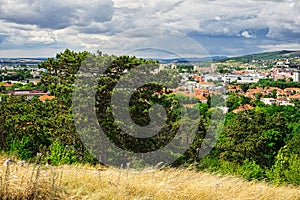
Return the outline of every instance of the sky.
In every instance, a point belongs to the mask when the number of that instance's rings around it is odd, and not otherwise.
[[[281,50],[300,50],[300,2],[296,0],[169,0],[53,0],[0,0],[0,57],[54,57],[56,53],[60,52],[67,48],[76,51],[86,51],[94,52],[98,50],[110,54],[132,54],[142,57],[197,57],[223,55],[228,56],[235,56],[261,52]]]

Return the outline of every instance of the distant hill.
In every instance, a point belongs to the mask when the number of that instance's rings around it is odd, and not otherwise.
[[[284,58],[291,58],[300,57],[300,50],[298,51],[293,51],[283,50],[281,51],[267,52],[252,54],[234,57],[218,56],[207,57],[201,58],[174,58],[168,59],[154,58],[152,59],[157,60],[161,63],[195,63],[209,61],[217,61],[221,62],[230,60],[232,61],[244,63],[248,63],[252,61],[253,60],[276,60]]]
[[[157,60],[161,63],[193,63],[209,61],[213,60],[213,61],[217,60],[221,60],[228,59],[228,57],[224,56],[214,56],[210,57],[196,58],[171,58],[169,59],[165,58],[167,59],[161,58],[153,58],[153,60]]]
[[[48,59],[46,58],[0,58],[0,65],[20,65],[35,66],[44,61]]]
[[[287,58],[291,58],[300,57],[300,49],[299,51],[295,51],[281,50],[283,51],[266,52],[246,55],[234,57],[220,56],[205,57],[199,58],[195,57],[187,58],[153,58],[145,58],[159,61],[161,63],[197,63],[211,61],[217,61],[221,62],[231,60],[236,62],[247,63],[251,62],[253,60],[265,60]],[[46,58],[0,58],[0,65],[6,65],[4,64],[13,65],[21,65],[23,64],[36,65],[48,59]]]
[[[233,57],[225,59],[224,60],[224,61],[231,60],[238,62],[247,63],[252,61],[253,60],[267,60],[274,59],[289,58],[300,57],[300,51],[291,51],[284,50],[280,51],[268,52],[253,54],[236,57]]]

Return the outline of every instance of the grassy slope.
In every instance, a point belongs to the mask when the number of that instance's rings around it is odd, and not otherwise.
[[[23,167],[15,165],[7,166],[0,166],[1,189],[0,198],[19,199],[193,199],[197,200],[202,199],[300,199],[300,188],[285,186],[277,187],[261,182],[248,182],[238,178],[227,176],[223,177],[202,172],[196,172],[192,170],[182,169],[167,169],[163,170],[153,169],[146,169],[139,171],[114,169],[110,168],[82,166],[64,166],[56,167],[34,166],[32,165]]]
[[[238,62],[248,62],[254,59],[255,60],[257,60],[280,59],[284,57],[285,58],[291,58],[296,57],[300,55],[300,51],[276,51],[272,52],[268,52],[253,54],[236,57],[234,57],[226,59],[227,60],[232,60]]]

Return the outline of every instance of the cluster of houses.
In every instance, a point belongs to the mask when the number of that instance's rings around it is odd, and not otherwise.
[[[254,99],[258,99],[266,105],[276,105],[291,106],[295,106],[293,102],[292,104],[291,102],[296,99],[300,100],[300,88],[289,88],[281,89],[277,87],[260,88],[250,89],[249,89],[245,92],[239,87],[241,86],[230,86],[229,84],[227,92],[235,93],[246,96],[254,100]],[[251,105],[247,104],[243,105],[241,105],[237,108],[232,111],[232,112],[237,113],[242,111],[249,110],[255,108]]]
[[[26,84],[30,82],[34,83],[35,84],[39,82],[40,78],[45,71],[46,73],[46,70],[41,68],[37,68],[37,66],[30,66],[32,65],[26,66],[20,66],[2,65],[0,63],[0,75],[3,79],[1,80],[5,80],[14,83]],[[18,81],[16,80],[9,80],[9,76],[19,75],[20,71],[25,71],[25,70],[30,74],[32,78],[26,78],[23,80]]]
[[[25,90],[15,89],[11,89],[9,90],[2,90],[1,93],[7,95],[21,96],[25,96],[27,100],[29,100],[33,98],[34,96],[38,96],[40,101],[44,101],[43,102],[47,100],[51,100],[55,98],[55,96],[51,96],[50,97],[49,92],[45,92],[40,90]],[[11,87],[15,85],[12,83],[3,83],[5,84],[0,84],[0,86],[5,87]],[[2,101],[2,97],[0,97],[0,102]]]
[[[239,84],[252,83],[257,83],[260,79],[264,79],[271,78],[275,80],[283,79],[288,80],[292,79],[295,82],[300,82],[300,73],[299,71],[295,69],[285,68],[270,68],[272,69],[264,70],[257,69],[255,70],[248,70],[250,69],[242,70],[233,70],[233,72],[229,74],[214,76],[215,77],[207,76],[206,80],[222,80],[224,83],[229,84],[235,82]]]
[[[276,87],[248,89],[245,93],[239,85],[231,85],[232,81],[239,84],[252,83],[256,83],[261,79],[273,78],[274,80],[283,79],[291,81],[291,79],[295,82],[300,82],[300,72],[295,69],[287,68],[288,66],[289,60],[285,60],[281,62],[277,61],[272,69],[261,69],[257,68],[255,69],[233,70],[229,74],[212,73],[216,67],[214,66],[203,68],[205,67],[194,67],[194,73],[182,73],[182,79],[179,87],[173,90],[173,93],[178,94],[182,94],[187,96],[196,98],[200,102],[207,103],[208,97],[215,94],[220,95],[226,99],[228,93],[234,93],[246,96],[254,100],[258,99],[266,105],[277,105],[294,106],[293,100],[300,99],[300,88],[291,88],[281,89]],[[253,106],[246,104],[247,105],[242,105],[232,112],[239,112],[245,110],[253,109]],[[176,69],[176,65],[171,64],[168,69]],[[191,107],[195,104],[186,104],[185,107]],[[160,70],[162,70],[161,66]]]
[[[258,88],[252,89],[248,89],[245,93],[240,86],[236,85],[227,85],[225,93],[220,90],[213,83],[203,82],[197,82],[199,83],[190,84],[186,86],[182,86],[172,91],[176,94],[183,94],[187,96],[197,98],[198,102],[207,103],[208,97],[215,94],[223,96],[224,98],[228,97],[224,94],[234,93],[248,97],[253,100],[259,100],[266,105],[275,105],[292,106],[296,106],[292,102],[296,99],[300,100],[300,88],[289,88],[281,89],[277,87]],[[241,105],[233,111],[235,113],[246,110],[253,109],[254,107],[248,104],[244,104],[246,105]],[[194,104],[185,104],[184,107],[190,107],[194,106]]]
[[[286,60],[276,62],[273,68],[269,69],[253,68],[238,70],[232,69],[230,73],[222,74],[218,73],[214,73],[217,67],[214,63],[209,66],[201,67],[195,65],[193,68],[194,73],[182,73],[182,78],[179,87],[173,89],[173,93],[181,94],[198,99],[199,102],[206,103],[208,102],[208,97],[215,95],[219,95],[226,99],[226,93],[235,93],[246,96],[252,99],[257,99],[257,94],[261,94],[260,101],[268,105],[274,104],[279,105],[295,105],[291,102],[296,99],[300,99],[300,88],[291,88],[281,89],[276,87],[262,88],[249,89],[245,92],[238,86],[230,84],[233,82],[240,84],[249,83],[257,83],[260,79],[273,78],[274,80],[281,79],[292,80],[296,82],[300,82],[300,71],[288,67],[290,62],[286,58]],[[21,96],[26,96],[27,99],[31,99],[34,96],[39,96],[41,101],[52,100],[55,96],[49,96],[49,93],[43,91],[31,90],[5,89],[1,91],[3,94]],[[177,65],[173,63],[169,64],[161,64],[159,68],[155,73],[159,73],[160,70],[177,69]],[[35,67],[30,68],[32,76],[40,76],[44,70]],[[251,109],[251,105],[242,105],[236,111]],[[1,87],[12,87],[14,84],[13,80],[9,83],[0,84]],[[16,67],[6,66],[0,66],[0,69],[10,70],[14,70]],[[37,85],[38,81],[33,79],[26,82],[32,82]],[[191,105],[186,105],[186,107],[193,106]],[[13,71],[5,73],[14,73]]]
[[[271,104],[282,105],[293,105],[295,104],[291,103],[293,100],[298,99],[300,100],[300,88],[288,88],[282,89],[277,87],[257,88],[253,89],[249,89],[245,92],[242,90],[240,86],[232,85],[227,85],[228,89],[227,92],[230,93],[235,93],[246,96],[252,99],[256,99],[259,97],[260,101],[261,101],[267,105],[273,105]]]
[[[267,61],[257,62],[245,64],[246,65],[235,68],[228,68],[225,74],[216,73],[218,63],[212,63],[211,66],[201,67],[194,65],[192,72],[189,73],[182,71],[182,79],[179,87],[173,90],[173,92],[197,98],[199,102],[205,103],[208,101],[208,97],[217,94],[226,98],[228,93],[235,93],[246,96],[256,101],[259,93],[259,100],[267,105],[289,105],[294,106],[294,99],[300,99],[300,88],[291,88],[281,89],[277,87],[260,88],[250,89],[245,92],[238,86],[230,84],[237,83],[238,85],[252,83],[256,83],[262,79],[270,79],[279,80],[284,79],[288,81],[300,82],[300,72],[298,69],[290,67],[291,63],[289,59],[282,59],[280,60],[274,60],[271,68],[267,67]],[[168,69],[176,69],[176,64],[173,63],[161,65],[159,70]],[[254,108],[250,105],[242,105],[233,112],[238,112],[244,110],[248,110]],[[185,105],[187,108],[193,105]]]
[[[43,61],[39,59],[5,59],[0,59],[0,69],[1,73],[0,74],[2,77],[10,75],[15,75],[19,73],[16,71],[20,71],[24,70],[29,71],[33,78],[28,78],[24,80],[20,81],[9,80],[9,82],[4,83],[0,83],[0,86],[2,90],[0,92],[1,96],[0,97],[0,102],[4,100],[3,96],[8,95],[21,96],[25,96],[26,99],[29,100],[36,96],[38,97],[40,101],[44,101],[51,100],[55,98],[55,96],[50,96],[49,92],[47,92],[39,90],[26,90],[20,89],[13,87],[17,84],[20,85],[24,85],[30,83],[34,83],[32,84],[36,85],[40,82],[40,78],[45,71],[47,70],[38,68],[37,65]]]
[[[184,94],[188,96],[192,96],[196,97],[199,101],[203,103],[207,103],[207,97],[213,95],[213,94],[217,95],[221,95],[225,94],[224,87],[221,85],[217,85],[213,82],[206,82],[203,76],[199,75],[196,75],[184,74],[179,87],[173,90],[174,93],[180,94]]]

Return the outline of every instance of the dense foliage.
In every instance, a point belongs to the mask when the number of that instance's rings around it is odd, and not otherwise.
[[[236,114],[232,113],[228,113],[223,131],[216,146],[209,156],[200,161],[200,168],[215,171],[220,171],[224,173],[230,173],[239,174],[250,179],[266,179],[276,183],[288,182],[296,185],[300,185],[299,178],[299,173],[295,173],[299,168],[299,151],[300,115],[299,108],[290,106],[258,106],[254,109],[240,112]]]

